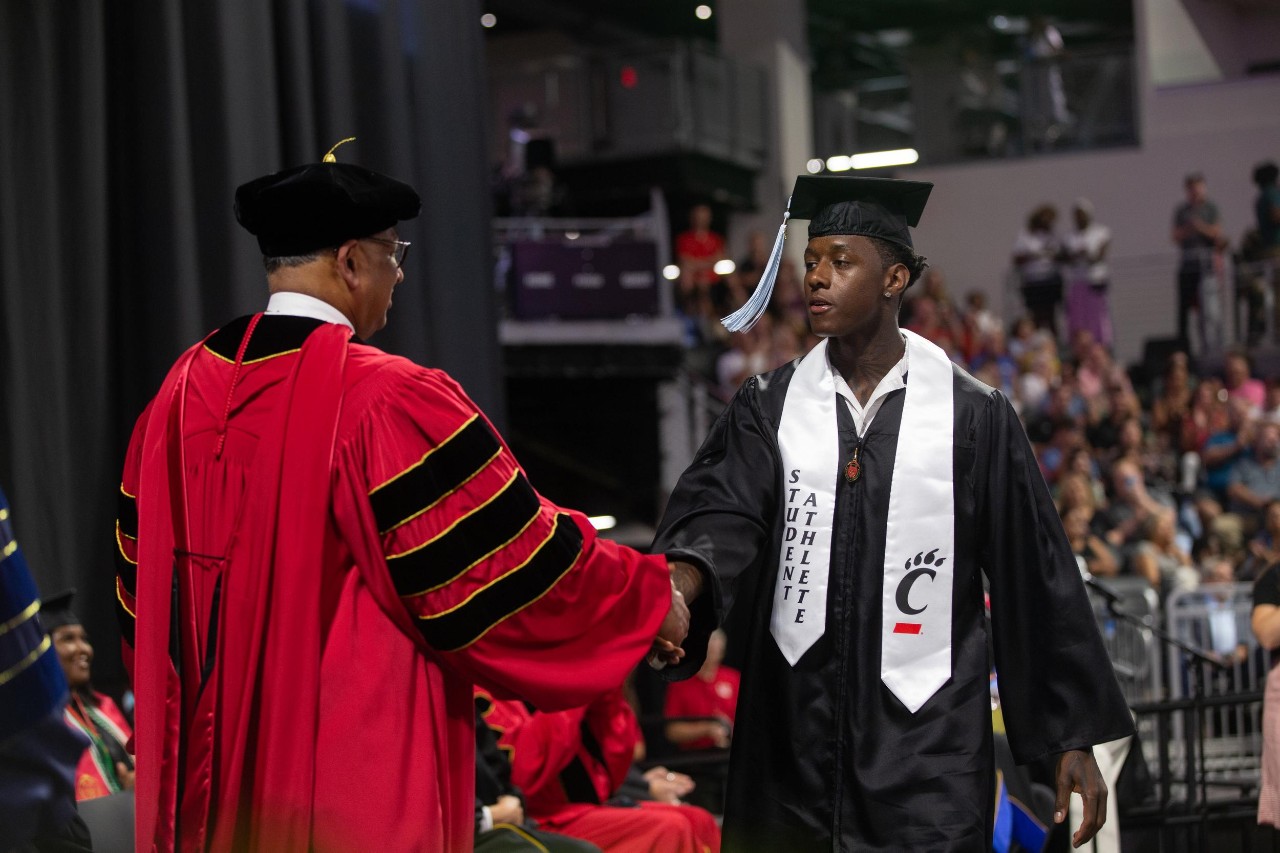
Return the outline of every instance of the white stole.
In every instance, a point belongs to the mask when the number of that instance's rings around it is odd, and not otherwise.
[[[894,464],[888,514],[882,600],[881,680],[912,713],[919,709],[951,676],[951,621],[954,538],[953,448],[953,392],[951,363],[939,347],[905,329],[910,372]],[[801,361],[789,383],[778,433],[783,465],[784,522],[770,631],[791,666],[824,634],[836,488],[842,470],[836,414],[837,398],[823,340]]]

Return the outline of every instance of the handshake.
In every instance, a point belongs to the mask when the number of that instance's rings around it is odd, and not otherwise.
[[[690,563],[669,560],[672,587],[670,608],[660,627],[647,659],[651,667],[660,670],[669,665],[677,664],[686,654],[681,646],[688,634],[690,623],[690,612],[687,604],[701,592],[702,580],[700,572]]]

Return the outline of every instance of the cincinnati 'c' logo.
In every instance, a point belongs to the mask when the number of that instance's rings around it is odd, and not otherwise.
[[[904,567],[907,572],[898,585],[895,596],[897,607],[903,614],[914,615],[921,613],[927,608],[927,604],[917,607],[913,607],[910,600],[911,590],[920,577],[927,575],[932,582],[937,573],[935,569],[945,562],[946,557],[936,558],[937,548],[926,553],[922,551],[906,561]],[[892,632],[898,633],[919,634],[922,627],[918,622],[897,622]]]

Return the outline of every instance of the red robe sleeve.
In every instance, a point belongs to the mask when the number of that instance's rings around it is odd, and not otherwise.
[[[569,801],[560,780],[560,775],[582,752],[580,729],[585,711],[584,707],[555,712],[539,713],[530,711],[521,703],[509,700],[493,700],[489,710],[483,715],[485,723],[498,735],[499,744],[511,762],[513,784],[521,789],[532,815],[544,815],[554,811]]]
[[[384,586],[431,652],[465,679],[489,689],[498,698],[522,697],[544,710],[578,706],[620,683],[646,653],[670,605],[670,578],[664,557],[645,555],[599,538],[583,514],[560,508],[537,494],[504,441],[459,386],[443,373],[396,359],[348,395],[349,410],[359,411],[359,422],[342,432],[335,504],[339,524],[374,592]]]
[[[507,753],[512,765],[512,780],[522,791],[534,816],[550,814],[569,802],[605,803],[622,784],[632,763],[638,734],[635,716],[620,689],[613,689],[599,696],[588,705],[556,712],[530,711],[520,702],[496,700],[481,694],[492,703],[484,716],[485,722],[498,734],[499,744]],[[591,784],[590,794],[574,785],[580,781]]]

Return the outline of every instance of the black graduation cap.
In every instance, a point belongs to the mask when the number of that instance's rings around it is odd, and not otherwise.
[[[803,175],[797,178],[784,218],[768,262],[754,293],[740,309],[721,321],[729,331],[745,331],[751,328],[767,307],[780,263],[787,223],[790,218],[809,219],[808,238],[835,235],[857,235],[882,239],[913,249],[909,228],[917,225],[934,184],[928,182],[855,176]]]
[[[791,198],[790,213],[792,218],[810,219],[809,238],[839,234],[873,237],[913,247],[908,227],[917,225],[934,184],[928,182],[853,176],[798,176]]]
[[[77,590],[73,588],[44,598],[41,604],[40,615],[40,623],[46,633],[50,633],[56,629],[64,626],[82,624],[80,618],[71,610],[71,602]]]
[[[337,162],[332,148],[320,163],[307,164],[264,176],[242,185],[236,190],[234,207],[238,223],[255,236],[264,255],[278,257],[296,256],[339,245],[349,239],[369,236],[418,215],[421,203],[418,193],[407,184],[357,165]]]

